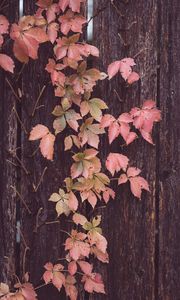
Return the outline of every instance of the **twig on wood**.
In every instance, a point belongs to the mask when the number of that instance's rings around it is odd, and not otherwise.
[[[118,35],[122,42],[124,47],[127,47],[129,44],[125,42],[125,41],[120,33],[118,33]]]
[[[29,155],[29,157],[33,157],[37,152],[39,149],[39,145],[31,155]]]
[[[19,79],[19,78],[23,71],[26,64],[25,62],[22,66],[22,67],[19,73],[18,74],[17,78],[15,79],[16,83]]]
[[[8,84],[16,99],[21,103],[21,100],[15,91],[12,85],[8,79],[7,78],[5,79]]]
[[[35,105],[33,109],[31,117],[32,116],[33,117],[37,108],[37,106],[42,95],[46,87],[46,85],[44,85],[41,90],[37,99]]]
[[[33,232],[37,233],[39,226],[39,217],[43,209],[42,207],[40,208],[39,209],[36,216],[36,221],[35,230],[34,228]]]
[[[121,101],[121,103],[124,102],[120,97],[117,91],[115,90],[117,89],[114,89],[114,93],[115,93],[120,103]]]
[[[99,14],[103,12],[108,6],[104,6],[104,7],[98,9],[96,13],[89,19],[86,25],[87,27],[91,21],[96,17],[100,15]]]
[[[0,6],[0,10],[2,10],[6,7],[10,5],[8,4],[7,3],[4,7],[3,5],[4,5],[6,1],[7,0],[3,0]]]
[[[19,230],[19,233],[21,237],[25,248],[23,256],[23,276],[26,272],[25,268],[26,260],[27,252],[31,250],[30,249],[29,246],[28,246],[26,241],[24,235],[21,230],[19,226],[17,229]]]
[[[7,159],[6,160],[6,161],[16,167],[20,167],[20,166]]]
[[[114,3],[114,0],[110,0],[111,5],[115,8],[116,12],[121,16],[119,17],[124,17],[124,16],[118,8]]]
[[[39,188],[39,187],[43,180],[45,174],[47,170],[47,167],[45,167],[42,174],[41,175],[40,179],[36,187],[34,183],[33,185],[34,191],[37,192],[37,191]]]
[[[15,159],[16,157],[16,159],[19,163],[20,165],[23,169],[27,176],[28,175],[29,175],[30,172],[28,171],[23,163],[17,155],[15,151],[17,150],[9,150],[9,152]]]
[[[27,135],[28,133],[22,121],[21,120],[15,107],[13,107],[13,111],[14,111],[17,118],[22,128]]]
[[[143,52],[147,50],[148,50],[148,48],[145,48],[141,49],[138,53],[133,56],[134,59],[138,56]]]
[[[59,225],[60,221],[56,220],[58,221],[50,221],[45,223],[45,225],[57,224],[58,223]]]
[[[33,289],[36,290],[37,290],[41,288],[50,284],[52,283],[50,282],[48,283],[44,283],[40,285]]]
[[[31,215],[31,211],[26,203],[21,195],[18,191],[15,186],[10,186],[15,192],[18,196],[19,198],[22,202],[30,215]]]

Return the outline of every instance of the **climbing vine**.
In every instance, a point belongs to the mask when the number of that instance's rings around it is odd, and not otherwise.
[[[116,139],[121,139],[126,147],[141,136],[149,143],[153,145],[152,132],[154,123],[160,121],[161,114],[153,100],[145,100],[141,108],[135,107],[128,112],[124,112],[117,118],[108,113],[108,107],[104,100],[95,97],[93,91],[99,80],[110,80],[119,72],[127,86],[136,83],[141,76],[132,69],[136,66],[134,59],[128,57],[111,63],[107,68],[107,74],[102,70],[95,68],[88,68],[88,56],[99,57],[99,49],[85,42],[82,37],[83,28],[87,26],[87,19],[80,13],[83,0],[60,0],[58,4],[51,0],[37,0],[37,12],[32,16],[23,16],[18,23],[10,25],[6,17],[0,14],[0,65],[5,71],[14,72],[15,65],[13,59],[4,53],[4,36],[9,34],[13,42],[13,52],[16,59],[22,63],[28,63],[29,59],[38,59],[39,49],[40,44],[48,42],[53,47],[53,54],[47,62],[46,69],[50,76],[55,95],[59,102],[52,112],[54,118],[53,127],[55,132],[51,132],[45,124],[37,124],[31,131],[29,137],[30,141],[40,140],[39,148],[45,159],[53,160],[56,137],[66,129],[66,136],[64,140],[64,151],[69,151],[72,155],[71,166],[68,177],[64,179],[65,186],[57,186],[57,190],[52,192],[49,199],[53,204],[59,218],[63,214],[72,220],[72,230],[66,233],[65,247],[66,255],[64,262],[55,264],[48,262],[44,265],[45,270],[43,276],[45,284],[53,284],[59,291],[64,288],[67,296],[72,300],[78,299],[78,286],[83,285],[85,291],[89,293],[106,293],[102,277],[97,273],[95,260],[105,263],[109,263],[109,257],[107,251],[107,241],[103,234],[100,215],[96,215],[94,209],[99,201],[106,204],[115,198],[115,192],[111,186],[111,181],[116,179],[118,185],[129,183],[132,194],[139,200],[143,190],[149,191],[148,182],[140,175],[141,169],[131,165],[130,159],[124,154],[110,152],[104,163],[100,158],[100,136],[108,133],[109,145]],[[29,281],[29,275],[25,273],[23,282],[18,281],[11,291],[6,283],[0,284],[0,297],[4,300],[36,300],[36,288]],[[84,214],[84,206],[87,201],[91,205],[93,212],[91,220]],[[107,172],[102,172],[106,168]]]

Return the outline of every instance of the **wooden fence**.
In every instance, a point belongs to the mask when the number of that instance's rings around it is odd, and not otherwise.
[[[144,193],[142,201],[138,201],[130,194],[129,189],[125,187],[118,189],[116,199],[108,205],[106,210],[99,209],[103,215],[103,230],[109,242],[110,264],[105,266],[98,263],[98,269],[103,275],[106,285],[107,295],[88,295],[81,292],[78,300],[180,300],[180,196],[179,164],[180,110],[180,0],[118,0],[114,1],[94,0],[94,15],[99,14],[93,19],[94,27],[93,44],[100,48],[100,58],[91,62],[106,71],[109,63],[124,57],[135,57],[141,78],[138,84],[126,89],[119,76],[109,82],[98,84],[97,94],[107,102],[112,113],[116,116],[149,98],[156,99],[158,107],[162,110],[162,121],[154,132],[155,148],[144,141],[137,141],[128,147],[128,155],[132,158],[132,162],[143,170],[144,175],[150,183],[151,193]],[[63,146],[60,137],[55,150],[56,155],[53,163],[43,159],[38,150],[34,153],[35,147],[28,140],[28,134],[34,124],[43,123],[51,128],[53,119],[51,112],[56,103],[53,94],[53,90],[49,82],[49,76],[43,69],[52,50],[43,45],[39,61],[32,61],[23,68],[17,64],[19,76],[11,75],[0,70],[0,170],[1,174],[0,187],[0,238],[1,242],[0,253],[0,280],[12,282],[14,273],[22,274],[24,270],[30,271],[32,281],[36,285],[40,284],[44,263],[64,256],[63,247],[65,236],[60,230],[67,229],[70,224],[62,217],[59,224],[45,224],[55,218],[54,208],[48,201],[49,197],[62,183],[69,170],[69,156],[63,152]],[[6,7],[0,13],[4,13],[11,21],[18,21],[19,0],[6,0]],[[58,293],[52,286],[38,291],[40,300],[66,299],[65,295]],[[35,10],[35,0],[24,0],[24,14],[32,14]],[[106,139],[102,139],[101,144],[104,160],[110,149]],[[16,234],[17,220],[20,222],[21,238]],[[119,151],[119,144],[115,142],[110,150]],[[33,111],[40,93],[42,94],[38,104],[39,110]],[[7,51],[11,51],[11,43],[7,42]],[[18,89],[22,90],[22,97],[18,98]]]

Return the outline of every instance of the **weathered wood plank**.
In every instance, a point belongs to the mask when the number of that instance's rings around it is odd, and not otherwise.
[[[22,172],[21,183],[21,194],[31,211],[31,215],[22,207],[21,223],[22,232],[29,249],[24,260],[25,245],[21,242],[21,271],[25,270],[30,272],[31,281],[36,285],[40,284],[44,270],[43,265],[49,261],[56,263],[58,258],[65,257],[63,244],[67,235],[62,233],[60,229],[67,230],[68,224],[67,219],[62,217],[59,223],[48,225],[44,224],[49,221],[56,221],[55,205],[48,201],[50,195],[64,185],[63,180],[68,175],[69,167],[69,158],[67,153],[65,160],[63,151],[64,147],[63,142],[64,139],[61,134],[57,139],[55,149],[55,157],[53,163],[44,159],[37,148],[39,144],[38,140],[36,144],[28,141],[28,136],[22,131],[22,161],[29,173],[28,175]],[[50,83],[49,74],[44,70],[49,57],[53,57],[50,45],[42,45],[38,61],[30,61],[28,65],[24,68],[22,79],[23,83],[23,107],[25,108],[22,112],[22,118],[28,133],[31,131],[32,127],[39,123],[43,124],[52,130],[53,118],[51,112],[58,103],[58,99],[54,97],[53,89]],[[39,299],[57,299],[58,294],[55,288],[50,287],[39,290]],[[25,14],[33,14],[35,10],[35,2],[29,0],[25,2]],[[45,85],[45,89],[40,98],[34,116],[32,116],[36,101]],[[34,191],[34,185],[38,189]]]
[[[180,292],[179,288],[180,282],[180,224],[179,220],[180,214],[180,182],[179,178],[180,164],[180,107],[179,103],[180,93],[180,66],[179,62],[180,44],[179,34],[180,32],[180,2],[177,0],[170,1],[159,1],[159,62],[160,66],[159,75],[159,91],[160,105],[162,112],[162,121],[160,125],[160,139],[158,155],[159,155],[159,188],[160,192],[159,215],[159,240],[160,244],[159,257],[159,292],[158,299],[163,300],[168,300],[172,299],[176,300],[180,299]]]
[[[7,82],[7,80],[13,84],[14,82],[14,76],[1,70],[0,71],[0,91],[1,89],[0,98],[0,168],[1,172],[0,187],[0,192],[1,196],[0,201],[0,239],[1,243],[0,252],[0,281],[11,283],[14,278],[12,274],[16,272],[16,210],[17,199],[16,194],[11,187],[16,186],[17,180],[17,169],[15,165],[12,164],[17,162],[12,156],[9,151],[14,151],[17,146],[17,119],[13,109],[16,105],[16,100],[14,95]],[[18,0],[8,0],[0,3],[0,14],[4,14],[12,22],[16,20],[18,15]],[[11,54],[10,49],[12,48],[8,40],[2,50]]]
[[[122,187],[117,190],[117,195],[116,200],[112,202],[104,212],[104,224],[103,228],[109,242],[110,263],[107,269],[102,267],[107,288],[107,296],[98,295],[100,296],[93,295],[90,299],[121,299],[126,300],[155,299],[154,285],[155,265],[154,267],[155,239],[155,191],[156,169],[156,149],[144,142],[138,140],[125,151],[131,159],[131,164],[141,168],[143,170],[142,174],[146,177],[150,184],[151,194],[144,193],[141,202],[137,201],[129,192],[129,187]],[[109,83],[103,83],[99,90],[99,96],[103,97],[109,105],[112,113],[116,116],[134,106],[142,104],[143,100],[150,98],[156,99],[157,93],[157,53],[156,49],[157,35],[157,1],[114,1],[116,8],[107,1],[95,1],[95,14],[99,7],[107,5],[107,9],[94,19],[94,42],[100,49],[100,66],[102,71],[106,71],[108,64],[115,60],[118,60],[124,57],[133,57],[140,52],[136,57],[137,69],[141,75],[141,81],[128,89],[118,76]],[[102,145],[104,159],[110,151],[119,152],[121,149],[118,140],[110,148],[107,143],[103,140]],[[119,101],[114,89],[117,91],[122,102]]]

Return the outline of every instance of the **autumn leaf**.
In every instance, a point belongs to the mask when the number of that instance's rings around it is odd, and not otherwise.
[[[72,230],[71,233],[71,237],[67,238],[65,244],[65,250],[69,250],[69,254],[71,258],[75,261],[77,261],[81,256],[85,257],[89,257],[90,249],[90,248],[89,244],[85,241],[87,236],[86,234],[79,232],[75,231],[77,230]]]
[[[72,276],[68,275],[66,278],[65,285],[65,290],[66,294],[70,299],[71,300],[77,300],[78,293],[77,289],[75,285],[76,283],[76,279]]]
[[[10,71],[8,72],[14,73],[14,68],[15,66],[13,61],[8,55],[4,54],[0,54],[0,67],[1,67],[6,71]]]
[[[138,175],[141,173],[141,170],[137,168],[131,167],[129,167],[126,174],[122,174],[119,178],[118,183],[119,185],[122,184],[126,183],[129,179],[131,191],[136,198],[141,199],[142,190],[145,189],[143,190],[149,191],[149,187],[148,182],[142,177]]]
[[[119,61],[116,61],[112,63],[108,66],[108,71],[109,79],[112,79],[119,71],[121,74],[121,75],[125,81],[126,81],[130,84],[131,84],[139,80],[140,77],[139,76],[137,73],[132,71],[132,68],[135,64],[134,59],[130,58],[125,58]]]
[[[0,34],[7,34],[8,32],[9,26],[9,22],[7,18],[3,15],[0,15]]]
[[[78,135],[81,145],[82,148],[85,144],[87,144],[97,149],[98,149],[99,141],[99,135],[105,133],[104,129],[99,127],[101,126],[98,124],[93,123],[94,119],[93,118],[89,118],[85,120],[85,121],[80,128],[80,131]]]
[[[72,157],[75,162],[72,166],[71,169],[71,174],[72,178],[76,178],[80,176],[81,175],[86,178],[90,175],[89,174],[94,172],[95,173],[100,171],[101,165],[99,158],[95,157],[98,153],[99,152],[94,149],[88,149],[83,152],[80,152],[76,154]]]
[[[73,222],[77,225],[83,225],[87,222],[87,218],[81,214],[77,213],[76,212],[73,216]]]
[[[60,264],[53,265],[52,263],[46,263],[44,267],[46,270],[44,274],[43,273],[43,278],[46,284],[48,284],[50,282],[60,291],[63,285],[65,285],[65,277],[63,273],[60,271],[63,271],[64,268],[65,267]]]
[[[63,102],[61,107],[61,105],[57,105],[52,113],[53,115],[59,117],[55,119],[55,120],[53,123],[53,127],[55,130],[55,134],[57,134],[61,132],[65,129],[67,124],[73,129],[76,131],[78,130],[79,125],[77,121],[81,119],[83,119],[82,118],[79,113],[76,113],[75,110],[71,109],[69,109],[71,105],[70,103],[67,103],[63,105]]]
[[[37,59],[38,57],[38,52],[39,44],[48,41],[48,37],[46,33],[42,28],[38,27],[35,26],[35,17],[31,16],[23,16],[19,21],[18,26],[17,24],[13,24],[11,28],[10,37],[14,40],[13,51],[15,56],[20,62],[27,63],[29,59],[29,57],[33,59]]]
[[[151,137],[153,126],[155,122],[159,122],[161,119],[161,111],[156,108],[156,104],[155,102],[151,100],[146,100],[148,101],[145,101],[141,109],[136,107],[131,110],[130,113],[133,118],[133,124],[140,132],[143,138],[148,142],[152,144],[153,144],[152,137]]]
[[[80,10],[80,6],[83,1],[84,3],[84,0],[59,0],[59,6],[62,10],[64,12],[68,6],[72,9],[73,12],[78,12],[79,14]]]
[[[101,216],[98,216],[93,218],[92,222],[87,222],[83,225],[83,229],[84,229],[89,232],[87,234],[88,240],[91,246],[95,245],[97,248],[98,249],[104,253],[106,253],[107,247],[107,241],[103,235],[102,236],[102,231],[100,227],[98,227],[101,221]]]
[[[83,16],[75,14],[69,9],[66,13],[59,17],[59,19],[58,19],[61,24],[61,32],[65,35],[67,35],[68,34],[70,30],[74,32],[78,32],[82,33],[82,25],[86,23],[87,22],[86,20]]]
[[[96,85],[96,81],[101,79],[101,74],[99,70],[94,68],[90,69],[87,70],[87,64],[86,62],[82,62],[77,69],[77,74],[74,74],[70,76],[69,80],[69,84],[73,86],[72,87],[76,94],[83,94],[86,92],[91,92],[93,91],[93,87]]]
[[[63,189],[59,189],[59,193],[54,193],[50,196],[49,201],[55,202],[56,204],[56,210],[59,217],[61,215],[64,214],[67,216],[69,215],[71,211],[69,205],[69,197],[68,193],[65,193]]]
[[[110,153],[107,158],[106,163],[106,167],[112,175],[113,177],[115,173],[115,172],[119,172],[122,168],[125,172],[128,165],[129,160],[127,156],[117,153]]]
[[[81,114],[83,117],[89,113],[90,113],[93,118],[97,121],[100,122],[102,117],[102,110],[107,109],[108,107],[104,101],[98,98],[93,98],[91,99],[90,99],[82,101],[80,106]]]
[[[84,289],[89,293],[98,292],[96,293],[101,293],[105,294],[104,286],[101,275],[97,273],[92,273],[92,268],[93,266],[85,262],[83,262],[87,264],[81,264],[81,266],[83,270],[85,273],[82,278],[82,282],[84,283]]]
[[[7,34],[8,32],[9,26],[9,22],[7,18],[5,16],[1,15],[0,16],[0,48],[1,46],[2,45],[4,41],[3,34]]]
[[[40,144],[40,149],[43,156],[49,160],[51,160],[53,159],[54,149],[55,136],[51,133],[50,134],[49,130],[46,126],[39,124],[35,126],[30,133],[29,140],[32,141],[36,140],[41,139]]]
[[[103,263],[109,263],[109,256],[107,252],[104,253],[95,246],[91,246],[91,254],[93,254],[97,259]]]
[[[77,270],[77,265],[76,261],[71,261],[68,265],[68,270],[70,275],[72,276],[76,274]]]

